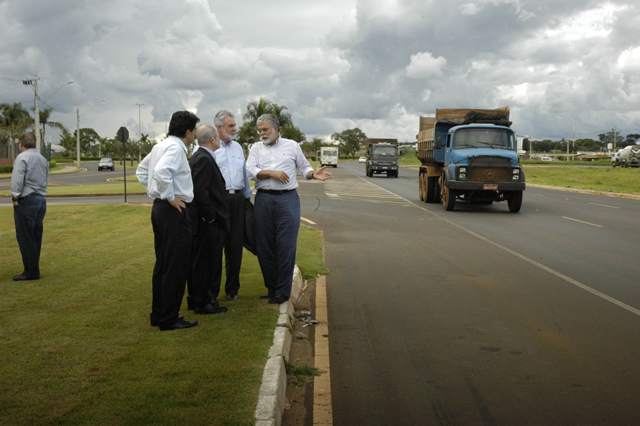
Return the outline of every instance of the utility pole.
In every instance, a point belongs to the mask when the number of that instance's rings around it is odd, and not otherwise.
[[[35,93],[34,101],[35,103],[34,109],[35,111],[34,132],[36,139],[36,148],[38,153],[41,153],[41,138],[39,126],[40,125],[39,114],[39,107],[38,84],[38,76],[36,72],[33,80],[29,79],[22,80],[24,85],[29,85],[33,84]]]
[[[575,124],[574,122],[573,129],[573,149],[574,157],[576,153],[575,148]]]
[[[36,146],[37,153],[41,153],[41,140],[40,129],[39,110],[38,87],[38,78],[37,73],[34,75],[35,99],[35,126]]]

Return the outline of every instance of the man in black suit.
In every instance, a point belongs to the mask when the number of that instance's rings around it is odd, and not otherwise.
[[[200,148],[194,153],[189,162],[191,170],[194,189],[194,198],[191,210],[193,227],[192,266],[189,293],[196,314],[214,314],[228,311],[226,307],[220,307],[217,300],[221,285],[222,263],[222,255],[225,233],[229,231],[229,211],[225,181],[214,159],[213,153],[221,146],[217,128],[204,124],[197,129],[196,135]]]

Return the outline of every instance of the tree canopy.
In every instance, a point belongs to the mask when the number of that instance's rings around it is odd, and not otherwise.
[[[350,155],[355,155],[364,145],[368,136],[358,128],[351,129],[345,130],[339,133],[334,133],[331,135],[331,139],[337,142],[340,146],[340,150],[344,153]]]

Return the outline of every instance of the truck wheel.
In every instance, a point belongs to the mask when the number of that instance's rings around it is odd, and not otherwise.
[[[425,177],[426,182],[426,186],[425,190],[426,196],[425,202],[429,203],[433,203],[437,202],[437,177]]]
[[[456,195],[455,190],[448,189],[445,184],[442,189],[442,198],[443,206],[446,211],[453,211],[455,207],[455,205]]]
[[[419,173],[419,197],[420,201],[428,202],[427,201],[425,194],[425,181],[424,183],[425,178],[425,174],[420,172]]]
[[[521,191],[511,191],[507,200],[510,213],[511,212],[519,212],[521,208],[523,197],[523,192]]]

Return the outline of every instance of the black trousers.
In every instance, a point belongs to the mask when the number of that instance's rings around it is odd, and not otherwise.
[[[216,221],[212,223],[201,222],[197,224],[193,224],[197,229],[192,242],[192,257],[191,271],[189,279],[189,301],[195,309],[202,307],[218,297],[221,287],[222,265],[222,253],[224,242],[224,233]]]
[[[240,287],[239,277],[242,263],[245,223],[245,201],[243,191],[239,190],[234,194],[228,194],[229,205],[230,231],[226,234],[224,243],[225,265],[226,274],[225,293],[228,295],[237,295]]]
[[[154,241],[156,260],[153,272],[152,285],[152,304],[151,321],[156,322],[161,326],[174,324],[178,319],[180,307],[183,299],[186,281],[191,263],[190,256],[192,236],[191,221],[187,212],[188,207],[180,212],[167,201],[155,199],[153,206],[151,216],[152,225],[154,233]]]

